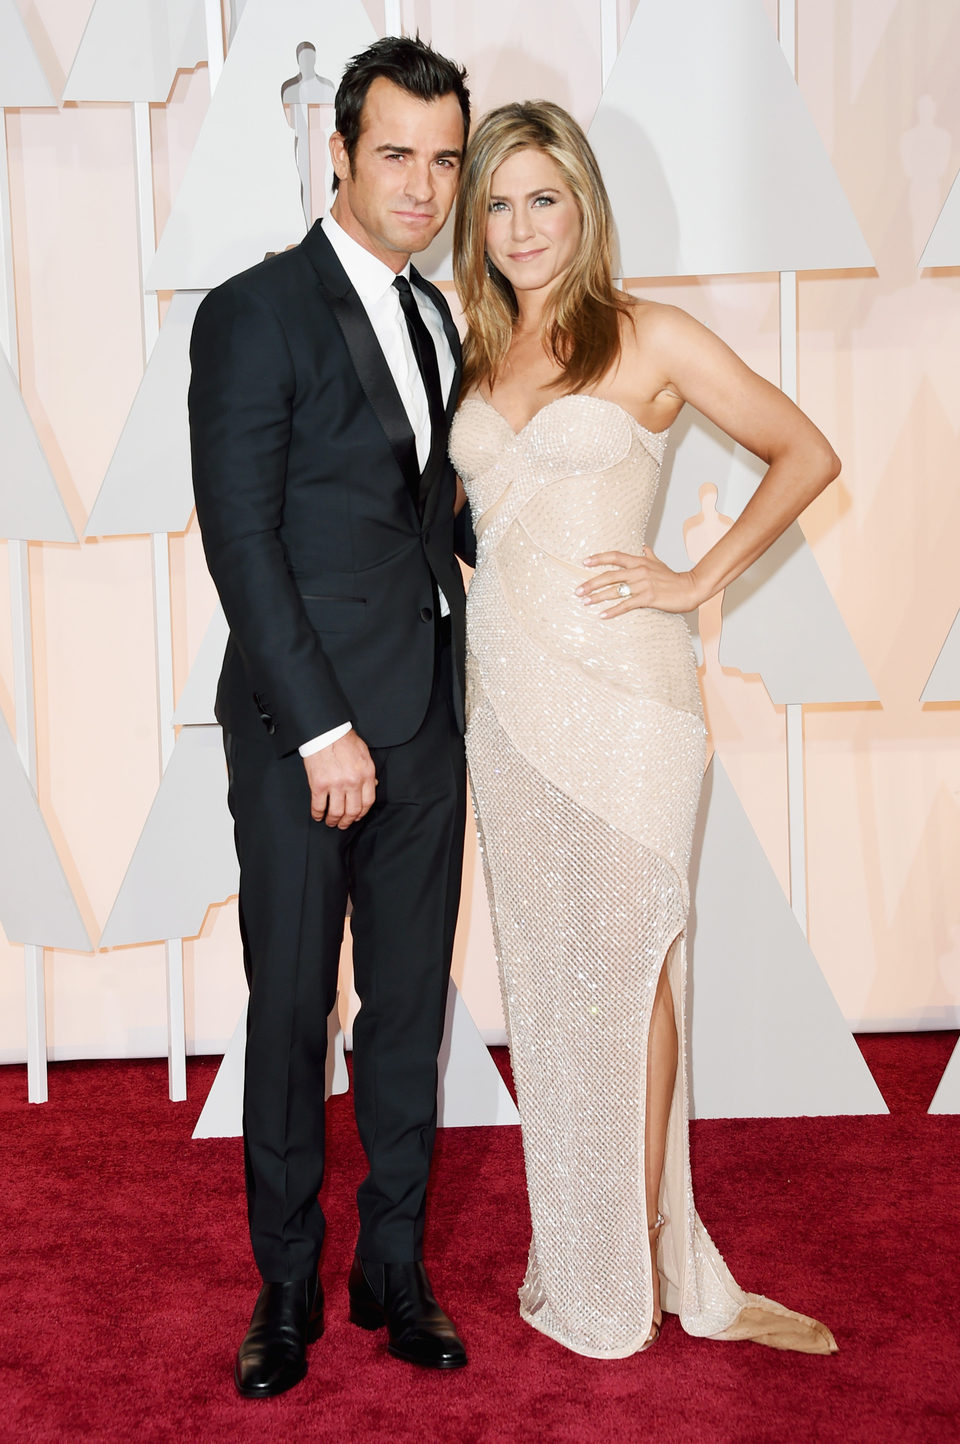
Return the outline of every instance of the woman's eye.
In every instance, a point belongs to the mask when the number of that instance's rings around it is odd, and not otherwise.
[[[536,197],[532,204],[538,207],[551,206],[554,202],[553,198],[545,195]]]
[[[502,201],[491,201],[489,207],[489,212],[501,212],[506,210],[506,203]]]

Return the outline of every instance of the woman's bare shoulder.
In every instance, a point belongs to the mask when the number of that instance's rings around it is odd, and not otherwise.
[[[663,338],[688,334],[692,331],[702,331],[706,329],[687,312],[673,304],[631,296],[629,308],[623,313],[623,326],[626,340],[631,335],[638,339],[648,340],[656,335]]]

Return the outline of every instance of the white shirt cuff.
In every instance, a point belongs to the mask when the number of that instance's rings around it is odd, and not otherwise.
[[[327,731],[299,746],[298,750],[301,757],[306,758],[329,746],[347,734],[352,728],[352,722],[347,722]]]

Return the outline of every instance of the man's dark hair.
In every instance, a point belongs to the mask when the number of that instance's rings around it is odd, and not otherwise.
[[[470,124],[470,101],[465,68],[442,56],[418,37],[390,37],[380,39],[348,63],[337,91],[335,103],[336,127],[343,139],[352,170],[355,152],[361,131],[363,110],[369,88],[374,80],[383,77],[422,101],[433,101],[452,93],[458,100],[463,118],[465,144]],[[334,176],[334,190],[338,180]]]

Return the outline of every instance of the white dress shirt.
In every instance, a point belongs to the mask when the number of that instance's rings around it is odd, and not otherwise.
[[[352,238],[328,213],[322,220],[323,230],[365,309],[397,387],[415,437],[418,462],[422,471],[430,454],[431,438],[428,400],[394,282],[397,273]],[[441,387],[444,400],[448,399],[455,372],[454,358],[445,334],[440,312],[419,287],[412,285],[412,291],[422,318],[436,346]],[[299,746],[300,756],[307,757],[336,741],[351,729],[352,723],[348,721]],[[440,613],[445,616],[450,611],[446,599],[440,591]],[[409,261],[400,273],[409,280]]]

